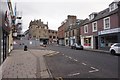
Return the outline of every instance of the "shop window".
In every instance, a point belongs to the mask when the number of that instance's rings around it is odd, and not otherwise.
[[[91,46],[91,38],[85,38],[84,41],[84,46]]]
[[[108,18],[104,18],[104,29],[109,29],[110,27],[110,17],[106,17]]]

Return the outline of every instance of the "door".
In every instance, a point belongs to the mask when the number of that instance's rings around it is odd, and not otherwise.
[[[96,36],[95,39],[95,49],[98,49],[98,36]]]

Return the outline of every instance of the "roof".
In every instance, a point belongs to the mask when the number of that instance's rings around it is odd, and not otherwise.
[[[107,8],[102,11],[98,12],[98,13],[95,18],[91,20],[87,19],[85,19],[83,24],[81,25],[86,25],[87,24],[98,20],[109,16],[114,14],[118,12],[118,8],[113,11],[111,11],[110,13],[109,8]],[[119,3],[120,3],[120,2],[119,1]]]

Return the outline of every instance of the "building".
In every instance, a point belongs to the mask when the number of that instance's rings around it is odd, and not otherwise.
[[[58,31],[54,30],[50,30],[49,28],[48,32],[49,40],[49,44],[53,43],[57,43],[58,37]]]
[[[11,2],[10,0],[0,0],[0,64],[2,64],[5,59],[6,59],[13,47],[12,31],[12,29],[14,22],[13,24],[14,19],[12,18],[13,16],[13,14]]]
[[[48,23],[46,24],[44,24],[41,20],[40,18],[39,20],[35,20],[30,22],[29,29],[29,39],[33,39],[41,41],[40,42],[40,44],[47,44],[55,42],[57,42],[57,36],[58,34],[56,30],[52,30],[48,28]]]
[[[58,29],[58,41],[59,45],[65,45],[65,30],[66,24],[66,20],[62,22],[61,25]]]
[[[48,28],[48,24],[44,24],[41,20],[40,18],[39,20],[35,20],[30,22],[29,29],[29,38],[32,39],[39,40],[41,44],[48,44],[49,42]]]
[[[59,45],[63,45],[70,46],[74,43],[76,43],[81,44],[80,33],[80,28],[84,20],[80,19],[77,19],[77,17],[72,15],[68,15],[67,18],[68,19],[66,19],[62,22],[60,27],[58,29],[58,37]]]
[[[72,36],[75,35],[72,33],[75,33],[73,29],[72,31],[74,25],[76,24],[77,18],[76,16],[72,15],[68,15],[66,21],[65,34],[65,44],[66,46],[70,46],[74,43],[76,42],[76,37]]]
[[[120,5],[119,7],[120,2],[116,1],[112,2],[109,6],[110,7],[106,9],[97,13],[95,12],[89,15],[89,19],[86,19],[84,23],[82,24],[81,31],[81,42],[84,47],[84,48],[99,49],[108,50],[113,43],[117,43],[120,42]]]

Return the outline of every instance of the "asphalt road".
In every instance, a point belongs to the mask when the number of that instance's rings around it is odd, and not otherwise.
[[[118,60],[119,56],[112,55],[104,53],[88,51],[84,50],[74,50],[69,48],[69,47],[53,45],[50,45],[46,47],[46,49],[51,50],[57,51],[60,53],[49,56],[45,56],[45,59],[50,70],[53,76],[54,77],[71,78],[118,78]]]

